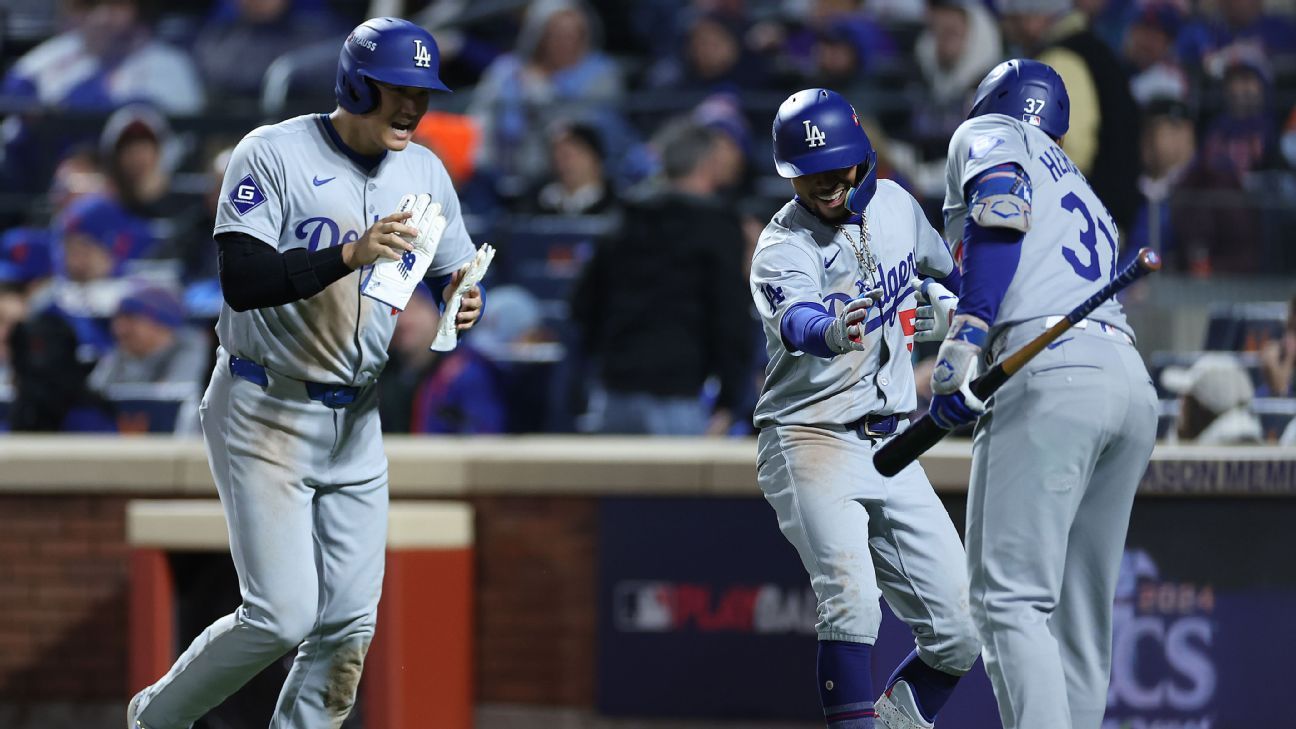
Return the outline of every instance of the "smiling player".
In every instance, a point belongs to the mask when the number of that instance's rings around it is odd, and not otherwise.
[[[800,555],[818,600],[818,679],[826,723],[832,729],[869,729],[876,718],[888,729],[929,729],[960,677],[971,668],[980,651],[967,604],[965,555],[951,520],[917,462],[890,479],[879,475],[872,465],[873,453],[907,425],[916,397],[910,351],[915,334],[915,275],[948,276],[955,270],[951,254],[914,199],[894,182],[877,179],[876,155],[851,105],[833,91],[811,88],[792,95],[780,107],[773,127],[776,168],[798,195],[771,219],[761,236],[752,262],[751,291],[764,323],[770,362],[754,418],[759,434],[758,481],[785,535]],[[879,595],[913,630],[918,648],[897,668],[875,705],[870,675],[870,652],[881,622]],[[940,340],[955,300],[945,288],[929,280],[919,286],[939,311],[915,337],[922,341]]]
[[[373,635],[384,568],[388,504],[387,465],[381,440],[376,387],[401,302],[371,298],[360,270],[389,259],[400,260],[398,277],[420,270],[432,278],[454,276],[446,292],[457,286],[474,254],[448,174],[435,155],[409,140],[433,90],[448,90],[438,77],[439,51],[430,33],[402,19],[376,18],[357,27],[342,45],[336,88],[338,107],[333,113],[303,116],[252,131],[237,146],[225,175],[215,230],[225,304],[218,320],[219,358],[200,410],[209,462],[225,513],[243,604],[197,637],[167,674],[132,698],[128,711],[129,729],[187,728],[287,650],[297,653],[269,725],[278,729],[339,728],[352,709],[366,651]],[[479,291],[467,292],[456,320],[460,329],[470,328],[482,310]],[[408,193],[431,196],[418,210],[391,213]]]

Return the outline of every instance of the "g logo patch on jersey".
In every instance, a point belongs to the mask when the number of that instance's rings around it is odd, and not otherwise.
[[[249,172],[242,178],[237,185],[230,190],[228,198],[240,216],[244,215],[264,203],[267,199]]]

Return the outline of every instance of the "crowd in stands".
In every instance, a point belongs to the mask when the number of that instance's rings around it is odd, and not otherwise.
[[[1125,255],[1145,245],[1161,250],[1171,272],[1197,278],[1263,274],[1296,277],[1296,103],[1296,9],[1291,2],[1255,0],[644,0],[635,2],[411,0],[71,0],[55,3],[15,1],[0,13],[0,424],[16,430],[185,430],[211,366],[212,324],[221,304],[212,228],[221,178],[232,146],[251,128],[299,113],[330,111],[337,51],[348,30],[371,13],[404,14],[432,30],[441,46],[442,77],[456,93],[437,98],[415,134],[448,164],[475,240],[495,243],[501,254],[486,284],[487,311],[481,326],[452,354],[427,351],[439,304],[428,290],[399,319],[382,396],[385,428],[403,432],[468,433],[552,431],[746,434],[765,359],[745,282],[750,252],[765,221],[791,193],[770,164],[769,123],[781,99],[801,87],[830,86],[850,98],[878,149],[880,172],[915,194],[939,231],[947,145],[984,73],[1006,57],[1029,54],[1055,66],[1066,80],[1073,106],[1065,148],[1114,214]],[[1253,399],[1291,398],[1296,330],[1281,322],[1232,364],[1249,387],[1211,386],[1216,397],[1196,397],[1193,382],[1239,380],[1224,358],[1170,366],[1164,392],[1180,438],[1199,437],[1212,409],[1247,410]],[[1257,440],[1275,440],[1282,430],[1256,425]],[[138,386],[162,385],[155,397]]]

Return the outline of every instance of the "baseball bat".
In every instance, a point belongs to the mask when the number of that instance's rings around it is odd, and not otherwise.
[[[1138,279],[1161,268],[1161,260],[1158,254],[1150,248],[1142,248],[1134,260],[1104,287],[1071,311],[1061,320],[970,383],[970,389],[981,401],[986,401],[1010,377],[1075,324],[1084,319],[1100,305]],[[883,446],[874,456],[874,464],[878,472],[887,477],[893,476],[942,439],[949,431],[940,427],[928,416],[924,416],[911,427]]]

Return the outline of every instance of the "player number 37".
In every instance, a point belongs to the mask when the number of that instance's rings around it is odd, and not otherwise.
[[[1045,99],[1031,98],[1026,98],[1025,103],[1024,112],[1031,114],[1041,114],[1045,106]]]

